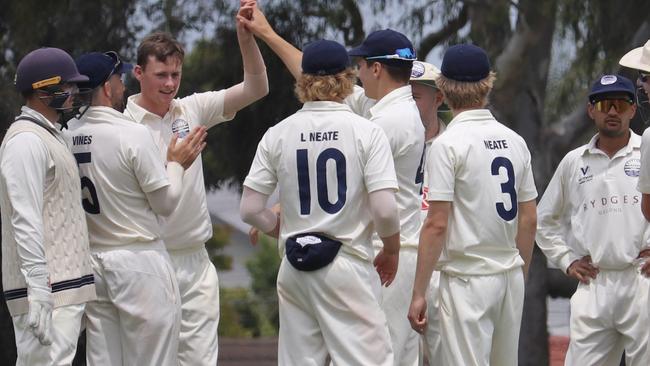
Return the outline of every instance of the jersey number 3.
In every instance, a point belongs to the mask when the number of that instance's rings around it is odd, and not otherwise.
[[[515,189],[515,176],[513,166],[510,160],[504,157],[497,157],[492,161],[491,168],[491,174],[494,176],[500,175],[501,168],[505,168],[507,177],[507,181],[500,184],[502,193],[510,195],[511,207],[508,211],[503,202],[496,202],[496,211],[501,218],[506,221],[512,221],[517,215],[518,202],[517,199],[517,193]]]
[[[91,180],[87,176],[81,176],[81,190],[87,189],[91,199],[84,197],[82,203],[84,209],[87,213],[92,214],[100,214],[100,208],[97,193],[95,186]],[[87,152],[83,153],[73,153],[78,165],[91,163],[91,152]]]
[[[346,176],[346,161],[345,157],[341,151],[335,148],[329,148],[319,153],[316,163],[316,182],[318,197],[318,202],[321,208],[326,212],[330,214],[334,214],[340,211],[346,202],[347,185]],[[300,215],[306,215],[310,214],[311,208],[311,188],[309,172],[308,149],[299,149],[296,151],[298,183],[300,203]],[[333,204],[329,201],[327,181],[327,164],[329,160],[333,160],[336,168],[337,186],[337,199]]]

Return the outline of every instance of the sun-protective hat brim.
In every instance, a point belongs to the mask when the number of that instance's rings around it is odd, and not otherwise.
[[[650,40],[648,40],[644,46],[636,48],[628,52],[620,59],[619,64],[622,66],[643,71],[650,72]]]
[[[436,87],[435,81],[440,75],[440,70],[435,66],[429,63],[420,61],[414,61],[413,63],[410,80],[412,82],[414,82],[427,85],[432,87]]]

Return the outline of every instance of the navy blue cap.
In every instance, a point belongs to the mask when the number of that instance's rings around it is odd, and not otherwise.
[[[605,95],[617,93],[629,95],[630,99],[634,102],[636,89],[632,81],[620,75],[603,75],[593,84],[589,94],[589,100],[593,102],[604,99]]]
[[[481,48],[477,46],[469,44],[461,44],[452,46],[445,52],[441,67],[441,71],[442,75],[449,79],[462,82],[476,82],[486,78],[490,73],[490,63],[486,52]]]
[[[336,74],[344,70],[350,66],[350,60],[346,50],[342,45],[334,41],[326,40],[318,40],[308,44],[303,51],[302,64],[301,64],[303,73],[307,74],[323,76]]]
[[[119,75],[129,71],[134,67],[130,64],[121,61],[117,53],[111,51],[105,53],[97,52],[93,52],[82,55],[76,61],[77,68],[85,75],[89,78],[88,82],[78,84],[80,88],[89,88],[93,89],[101,85],[107,81],[111,75],[115,74]]]
[[[348,52],[350,56],[361,57],[366,59],[383,63],[389,65],[400,67],[412,67],[413,60],[416,60],[416,52],[410,40],[403,34],[390,29],[384,29],[372,33],[364,40],[360,46],[352,49]]]

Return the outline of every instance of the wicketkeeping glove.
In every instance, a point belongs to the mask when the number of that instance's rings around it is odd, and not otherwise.
[[[51,334],[51,328],[53,304],[51,290],[48,281],[48,272],[43,268],[34,268],[26,275],[26,279],[28,290],[28,301],[29,305],[28,316],[28,325],[33,333],[42,345],[49,345],[52,343]]]

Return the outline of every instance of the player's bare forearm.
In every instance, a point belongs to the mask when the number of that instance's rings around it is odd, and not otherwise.
[[[524,202],[520,202],[518,205],[519,218],[518,219],[518,226],[516,238],[516,245],[524,262],[523,270],[525,279],[527,278],[533,250],[537,224],[537,217],[536,204],[535,200]]]
[[[451,202],[433,201],[430,204],[428,213],[420,233],[415,281],[413,289],[413,298],[424,297],[428,287],[433,270],[441,254],[447,229],[448,219],[451,206]]]
[[[252,4],[251,8],[250,17],[242,17],[241,21],[249,31],[262,40],[278,55],[295,79],[298,79],[302,72],[301,66],[302,58],[302,52],[278,35],[271,26],[261,11],[256,4]]]

